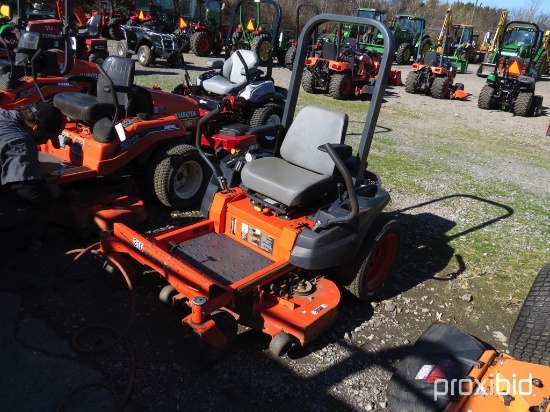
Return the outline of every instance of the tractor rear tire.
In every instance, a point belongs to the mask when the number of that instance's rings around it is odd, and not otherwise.
[[[335,268],[335,282],[343,287],[356,298],[362,301],[367,301],[373,298],[384,286],[390,280],[401,250],[403,234],[402,229],[398,222],[381,215],[375,221],[366,236],[359,250],[351,260]]]
[[[305,92],[313,94],[317,93],[316,85],[316,81],[315,77],[312,72],[306,69],[303,72],[302,82],[302,87]]]
[[[285,67],[290,70],[294,69],[293,68],[295,58],[297,50],[295,46],[290,46],[287,50],[285,56]]]
[[[396,53],[395,58],[396,63],[400,65],[407,64],[411,63],[410,62],[410,56],[411,58],[413,48],[412,47],[409,43],[402,43],[399,47]]]
[[[420,54],[421,58],[423,58],[426,52],[430,50],[430,48],[432,45],[431,39],[430,38],[426,38],[421,42],[420,49]],[[416,56],[414,56],[414,60],[416,60]]]
[[[125,18],[121,17],[116,17],[109,21],[108,28],[108,32],[111,39],[116,40],[121,40],[125,39],[124,32],[121,28],[121,26],[125,24],[126,20]]]
[[[268,33],[263,33],[256,36],[252,42],[251,46],[251,50],[255,52],[258,56],[260,66],[266,66],[270,57],[269,54],[269,50],[271,46],[271,37]]]
[[[160,148],[150,161],[147,173],[147,178],[149,189],[165,207],[176,209],[184,209],[200,204],[210,177],[209,168],[204,162],[197,148],[190,145],[178,143],[172,143]]]
[[[282,118],[284,110],[284,105],[282,106],[276,103],[268,103],[264,105],[256,108],[254,108],[250,116],[249,125],[252,127],[270,124],[276,124],[280,125],[282,122]],[[274,149],[276,141],[276,136],[266,136],[261,134],[257,136],[258,138],[258,143],[262,148],[269,149]]]
[[[220,359],[228,353],[238,333],[238,324],[234,317],[229,312],[222,310],[212,312],[211,317],[218,328],[226,338],[227,342],[221,347],[217,348],[209,344],[202,339],[200,335],[193,333],[193,343],[194,349],[201,363],[206,364],[210,364]]]
[[[152,56],[152,52],[150,47],[146,45],[141,45],[143,46],[140,46],[137,53],[138,59],[139,64],[144,67],[149,67],[154,61],[154,57]]]
[[[212,51],[213,45],[213,41],[212,37],[208,32],[204,31],[198,31],[193,34],[190,39],[191,51],[195,54],[200,57],[206,57],[210,55]]]
[[[332,98],[339,100],[347,100],[353,95],[354,91],[353,83],[353,79],[350,73],[336,73],[331,76],[329,87],[329,93]]]
[[[406,92],[413,94],[415,94],[418,92],[417,88],[415,84],[419,76],[419,73],[415,71],[412,71],[408,73],[408,74],[405,81],[405,88]]]
[[[479,95],[478,100],[478,108],[485,110],[490,110],[496,107],[493,99],[495,93],[495,89],[490,86],[486,84],[483,87]]]
[[[531,114],[531,107],[533,103],[534,93],[532,92],[519,92],[513,104],[513,112],[516,116],[527,117]]]
[[[442,99],[446,98],[449,94],[449,79],[446,77],[436,77],[433,82],[431,88],[431,94],[433,98]]]
[[[550,263],[544,266],[537,275],[525,300],[514,325],[509,340],[509,345],[511,353],[514,357],[523,361],[533,363],[550,366]]]
[[[547,68],[547,53],[545,50],[540,56],[534,66],[535,76],[537,80],[546,72]]]

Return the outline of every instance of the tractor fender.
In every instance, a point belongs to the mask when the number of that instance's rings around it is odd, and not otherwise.
[[[351,63],[347,61],[341,61],[343,62],[335,61],[330,61],[329,64],[329,70],[331,70],[337,72],[344,72],[348,71],[351,72],[353,71],[353,67]]]
[[[144,171],[147,169],[147,165],[150,160],[160,148],[169,142],[179,144],[187,144],[189,143],[185,137],[175,138],[163,139],[156,142],[147,149],[142,151],[142,153],[135,158],[132,163],[135,169],[138,170]]]
[[[15,28],[12,24],[6,24],[0,26],[0,35],[4,35],[11,32],[14,32]]]

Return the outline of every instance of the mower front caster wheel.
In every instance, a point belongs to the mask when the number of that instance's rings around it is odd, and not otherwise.
[[[163,303],[167,305],[173,305],[173,297],[177,295],[178,293],[177,291],[171,284],[164,286],[159,293],[159,300]]]
[[[192,337],[193,341],[193,347],[200,363],[210,364],[220,359],[227,354],[238,333],[238,324],[235,318],[229,313],[223,310],[213,311],[211,315],[212,320],[215,322],[216,326],[226,338],[226,342],[221,346],[215,346],[203,340],[199,334],[193,333]]]
[[[270,350],[275,356],[280,357],[286,354],[294,344],[294,340],[292,336],[282,331],[274,335],[269,345]]]

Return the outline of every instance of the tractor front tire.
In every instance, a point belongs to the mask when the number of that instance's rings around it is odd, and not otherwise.
[[[121,40],[117,42],[116,47],[116,54],[121,57],[129,58],[132,56],[131,55],[128,51],[128,45],[126,40]]]
[[[446,77],[436,77],[433,82],[431,88],[431,94],[433,98],[442,99],[446,98],[449,94],[449,79]]]
[[[335,282],[341,285],[356,298],[362,301],[367,301],[373,298],[384,286],[390,280],[401,249],[403,235],[401,227],[398,222],[381,215],[376,219],[355,256],[349,261],[335,268]]]
[[[305,92],[313,94],[317,93],[316,84],[316,80],[314,74],[309,70],[305,69],[303,73],[302,82],[302,87]]]
[[[271,44],[271,37],[268,33],[263,33],[256,36],[252,42],[251,46],[251,50],[255,52],[258,56],[260,66],[266,66],[270,57],[269,55],[269,51]]]
[[[406,92],[413,94],[416,94],[418,91],[416,86],[416,82],[419,76],[419,73],[415,71],[412,71],[408,73],[408,74],[405,81],[405,88]]]
[[[537,275],[525,300],[514,325],[509,340],[510,353],[517,359],[527,362],[550,366],[550,263],[544,266]]]
[[[198,205],[202,200],[210,175],[208,166],[204,162],[197,148],[186,144],[173,143],[160,148],[150,161],[147,176],[149,189],[164,206],[174,209],[183,209]]]
[[[285,56],[285,67],[290,70],[294,69],[293,68],[295,58],[297,50],[295,46],[290,46],[287,50]]]
[[[350,73],[336,73],[331,76],[329,87],[329,93],[332,98],[339,100],[348,100],[353,94],[354,90],[353,83],[353,79]]]
[[[495,92],[494,88],[486,84],[483,87],[479,95],[478,100],[478,108],[485,110],[490,110],[496,107],[493,99]]]
[[[149,67],[154,61],[154,57],[152,56],[152,52],[150,47],[146,45],[141,45],[143,46],[140,46],[137,53],[138,57],[138,61],[141,66],[144,67]]]
[[[513,112],[516,116],[527,117],[530,115],[533,102],[534,94],[533,92],[519,92],[513,104]]]
[[[254,108],[250,116],[249,125],[252,127],[271,124],[272,125],[281,125],[284,109],[284,105],[280,105],[276,103],[267,103],[267,104]],[[260,146],[266,149],[274,149],[276,141],[276,136],[266,136],[262,134],[258,134],[258,142]]]
[[[407,64],[411,63],[410,62],[410,58],[412,54],[412,46],[408,43],[402,43],[399,47],[396,53],[395,58],[396,63],[400,65]]]
[[[204,31],[198,31],[193,34],[190,39],[191,51],[195,54],[200,57],[206,57],[210,55],[212,51],[213,45],[213,40],[211,36],[208,32]]]

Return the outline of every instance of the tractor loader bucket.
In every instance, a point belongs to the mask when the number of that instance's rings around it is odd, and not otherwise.
[[[453,99],[458,99],[460,100],[465,98],[471,95],[463,90],[456,89],[458,90],[451,91],[450,94],[450,98]]]
[[[496,64],[488,63],[481,63],[477,71],[476,70],[476,74],[478,77],[487,78],[489,74],[493,72],[496,66]]]

